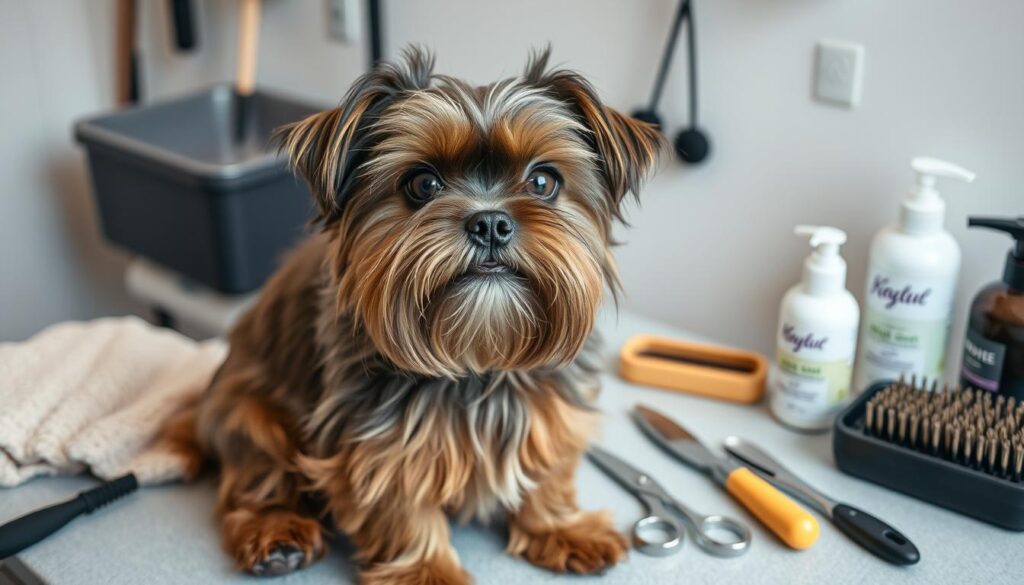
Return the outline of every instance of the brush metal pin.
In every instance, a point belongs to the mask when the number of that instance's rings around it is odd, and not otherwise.
[[[1014,445],[1013,480],[1017,482],[1021,480],[1022,471],[1024,471],[1024,442],[1018,440]]]
[[[986,447],[987,453],[987,469],[992,472],[996,472],[997,450],[997,442],[994,433],[987,433],[987,443]]]
[[[1002,440],[1000,444],[1000,449],[999,472],[1001,476],[1006,476],[1009,470],[1010,458],[1010,442],[1006,440]]]
[[[952,427],[952,439],[951,443],[950,458],[954,461],[958,460],[957,459],[961,440],[962,426],[958,423]]]
[[[917,446],[918,432],[920,423],[920,419],[916,411],[912,411],[910,414],[910,421],[909,442],[911,446]]]
[[[985,438],[979,433],[976,439],[975,460],[975,467],[981,468],[983,463],[986,445]]]
[[[975,430],[973,426],[967,426],[964,436],[964,461],[969,464],[970,463],[973,450]]]

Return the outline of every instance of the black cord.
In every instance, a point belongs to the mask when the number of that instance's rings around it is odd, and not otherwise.
[[[682,22],[686,17],[689,10],[689,0],[681,0],[668,37],[654,85],[648,107],[648,111],[653,112],[657,111],[666,78],[674,54],[679,32]]]
[[[378,64],[383,58],[383,18],[382,13],[381,0],[367,0],[367,6],[369,37],[369,67],[372,68]]]
[[[698,102],[697,79],[696,38],[692,2],[691,0],[685,0],[686,9],[688,54],[689,107],[690,111],[689,122],[690,126],[694,128],[698,126]]]
[[[690,126],[697,126],[697,69],[695,29],[692,4],[691,0],[681,0],[668,37],[661,62],[647,110],[651,112],[657,112],[663,90],[675,51],[681,26],[685,19],[687,25],[688,58]]]

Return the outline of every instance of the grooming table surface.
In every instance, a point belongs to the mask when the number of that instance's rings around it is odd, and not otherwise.
[[[1024,535],[999,529],[842,474],[833,466],[830,435],[804,435],[785,430],[771,419],[765,406],[743,406],[631,385],[615,376],[617,350],[631,334],[650,333],[697,338],[642,318],[607,312],[601,322],[609,359],[600,404],[606,414],[600,444],[647,471],[685,503],[704,513],[725,513],[750,523],[755,539],[746,556],[721,560],[703,553],[688,536],[681,553],[658,559],[631,552],[628,561],[602,576],[582,579],[550,574],[504,554],[503,527],[454,526],[453,541],[465,566],[481,584],[531,585],[580,582],[644,585],[676,584],[827,583],[1021,583],[1020,551],[1024,549]],[[49,584],[158,585],[184,583],[268,583],[234,572],[229,558],[221,549],[213,516],[215,485],[208,481],[196,484],[148,488],[72,524],[19,556]],[[706,478],[669,458],[644,438],[628,419],[628,411],[636,401],[650,404],[677,418],[712,447],[719,448],[723,438],[733,433],[757,442],[798,474],[833,498],[864,508],[907,534],[921,550],[922,562],[911,568],[894,568],[863,551],[821,517],[822,535],[814,548],[800,553],[788,549]],[[642,512],[640,504],[585,460],[577,475],[580,504],[585,508],[612,509],[617,527],[626,531]],[[95,482],[81,478],[43,478],[16,489],[0,490],[0,522],[71,495]],[[350,545],[335,539],[330,555],[309,569],[269,581],[273,583],[354,583]]]

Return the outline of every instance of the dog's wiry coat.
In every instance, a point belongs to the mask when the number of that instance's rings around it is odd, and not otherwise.
[[[430,57],[412,50],[403,66],[383,65],[357,82],[340,106],[283,129],[283,146],[316,195],[322,231],[291,254],[231,335],[231,352],[201,403],[175,419],[165,436],[181,449],[214,458],[220,463],[220,509],[226,545],[241,568],[258,573],[284,572],[312,562],[324,549],[318,515],[325,513],[357,546],[361,583],[468,583],[449,542],[447,516],[487,519],[500,511],[508,514],[509,551],[556,571],[594,572],[613,564],[625,553],[625,543],[602,514],[580,512],[576,506],[572,474],[596,426],[597,342],[591,330],[605,287],[617,287],[610,231],[625,194],[633,192],[654,162],[661,139],[654,129],[602,106],[587,83],[571,72],[546,70],[546,55],[533,61],[523,76],[479,88],[433,73]],[[514,242],[485,252],[503,271],[482,275],[475,269],[484,253],[467,243],[465,222],[473,213],[499,208],[516,223]],[[411,171],[426,168],[445,183],[442,192],[430,201],[410,201],[402,188]],[[543,200],[523,191],[523,180],[540,164],[562,182],[557,197]]]

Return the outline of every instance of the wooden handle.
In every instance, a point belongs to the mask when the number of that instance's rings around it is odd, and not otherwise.
[[[136,18],[136,0],[119,0],[117,6],[116,70],[116,98],[118,105],[128,105],[135,100],[135,92],[136,86],[134,54],[136,42],[135,26]]]
[[[242,96],[248,96],[253,93],[255,86],[255,81],[258,39],[260,26],[260,0],[240,0],[239,29],[239,38],[236,77],[236,92]]]
[[[808,548],[814,544],[819,536],[820,528],[815,518],[792,500],[745,467],[740,467],[730,473],[725,482],[726,490],[784,542],[792,548],[799,550]]]

